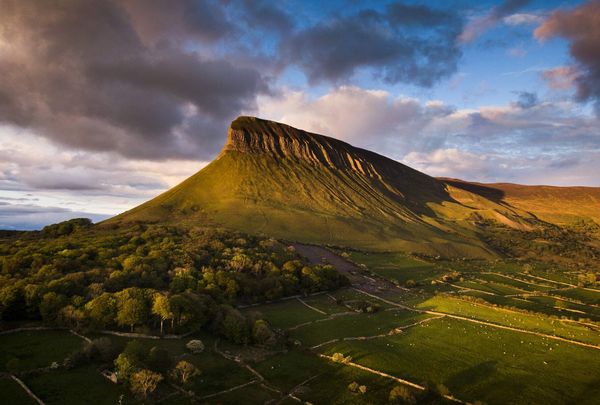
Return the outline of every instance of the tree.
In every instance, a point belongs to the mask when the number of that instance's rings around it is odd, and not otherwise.
[[[117,296],[117,308],[118,308],[116,320],[119,325],[124,326],[129,325],[132,332],[134,325],[144,323],[148,316],[148,307],[146,299],[142,290],[138,288],[128,288],[116,294]]]
[[[111,324],[115,321],[117,309],[117,302],[115,297],[109,293],[102,293],[102,294],[90,301],[85,305],[85,309],[94,327],[103,328]]]
[[[165,294],[156,293],[153,298],[152,313],[156,315],[160,318],[160,330],[161,336],[163,333],[163,324],[165,320],[174,320],[174,315],[170,303],[169,299]]]
[[[131,375],[135,372],[136,368],[136,362],[130,358],[127,354],[121,353],[115,360],[114,362],[117,374],[119,380],[125,382],[129,381]]]
[[[254,322],[252,334],[253,334],[253,338],[256,343],[263,344],[267,344],[269,345],[275,343],[275,333],[271,329],[266,321],[261,319],[259,319]]]
[[[390,391],[389,398],[389,403],[394,405],[398,404],[407,404],[411,405],[416,404],[416,399],[412,392],[408,388],[404,386],[396,386]]]
[[[79,328],[80,323],[86,318],[83,311],[79,309],[72,305],[67,305],[60,310],[58,315],[58,319],[60,324],[65,325],[72,328]]]
[[[66,305],[67,301],[66,297],[62,295],[58,294],[54,292],[50,292],[43,295],[40,305],[40,313],[44,321],[51,323],[57,320],[59,311]]]
[[[226,338],[235,343],[240,344],[246,344],[249,342],[250,332],[248,323],[245,317],[237,310],[233,308],[228,308],[223,321],[223,332]]]
[[[196,366],[189,362],[181,359],[173,369],[171,373],[172,378],[180,382],[185,385],[189,381],[193,378],[201,374],[201,372]]]
[[[146,369],[142,369],[132,374],[130,381],[130,386],[133,393],[137,395],[143,399],[147,399],[148,395],[154,392],[160,382],[164,379],[162,375],[158,373]]]

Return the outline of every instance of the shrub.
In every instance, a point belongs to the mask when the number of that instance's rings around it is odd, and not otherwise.
[[[118,380],[124,382],[128,382],[130,378],[136,370],[136,362],[130,358],[127,354],[121,353],[114,362],[115,367]]]
[[[346,357],[341,353],[337,352],[332,355],[332,360],[335,362],[341,363],[345,364],[351,361],[352,359],[350,356]]]
[[[276,339],[275,334],[271,329],[267,322],[261,319],[259,319],[254,322],[253,329],[253,333],[252,331],[254,341],[259,344],[268,345],[272,345],[276,343]]]
[[[416,404],[416,399],[412,392],[408,388],[404,386],[395,386],[390,392],[388,399],[389,403],[394,405],[399,404],[410,404],[408,405]]]
[[[143,399],[145,399],[151,394],[155,391],[159,383],[164,379],[162,375],[146,369],[142,369],[132,374],[130,381],[130,384],[132,392]]]
[[[204,351],[205,347],[202,341],[201,340],[193,339],[195,340],[191,340],[186,344],[186,348],[191,352],[195,354],[196,354],[200,353]]]
[[[201,374],[201,372],[196,366],[189,362],[184,360],[180,360],[177,364],[171,371],[170,375],[174,380],[185,384],[193,378]]]

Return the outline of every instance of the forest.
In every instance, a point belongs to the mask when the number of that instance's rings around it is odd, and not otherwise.
[[[204,329],[237,343],[243,344],[258,340],[269,340],[272,334],[266,322],[242,315],[236,306],[275,300],[288,296],[333,289],[348,284],[348,280],[329,265],[311,265],[303,261],[293,247],[265,237],[257,237],[217,228],[205,227],[186,230],[167,226],[134,224],[128,227],[93,226],[88,219],[75,219],[46,227],[39,232],[5,233],[0,240],[0,315],[4,325],[27,321],[40,321],[47,325],[93,331],[106,329],[146,333],[175,334]]]

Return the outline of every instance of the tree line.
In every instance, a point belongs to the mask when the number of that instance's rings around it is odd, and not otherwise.
[[[249,319],[235,309],[235,305],[274,300],[291,295],[334,289],[349,282],[330,265],[308,265],[293,249],[275,240],[212,227],[186,229],[170,226],[143,224],[115,227],[92,225],[88,220],[78,219],[46,227],[42,231],[3,235],[0,239],[0,316],[3,321],[41,321],[47,324],[83,329],[106,329],[166,333],[179,333],[207,326],[236,342],[247,343],[253,340],[254,329],[263,330],[263,335],[269,335],[256,319]]]

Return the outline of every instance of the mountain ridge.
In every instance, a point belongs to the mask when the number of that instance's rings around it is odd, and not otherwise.
[[[528,231],[545,225],[524,207],[505,202],[503,191],[473,183],[434,178],[386,157],[333,138],[308,132],[283,124],[252,117],[242,116],[233,121],[228,131],[227,141],[216,159],[200,171],[172,189],[149,201],[105,222],[109,224],[137,221],[162,222],[188,226],[210,223],[252,233],[261,233],[284,239],[308,243],[329,244],[377,250],[397,250],[434,255],[479,257],[488,258],[497,255],[482,241],[479,223],[483,220],[491,220],[513,229]],[[484,188],[494,191],[486,195]]]

